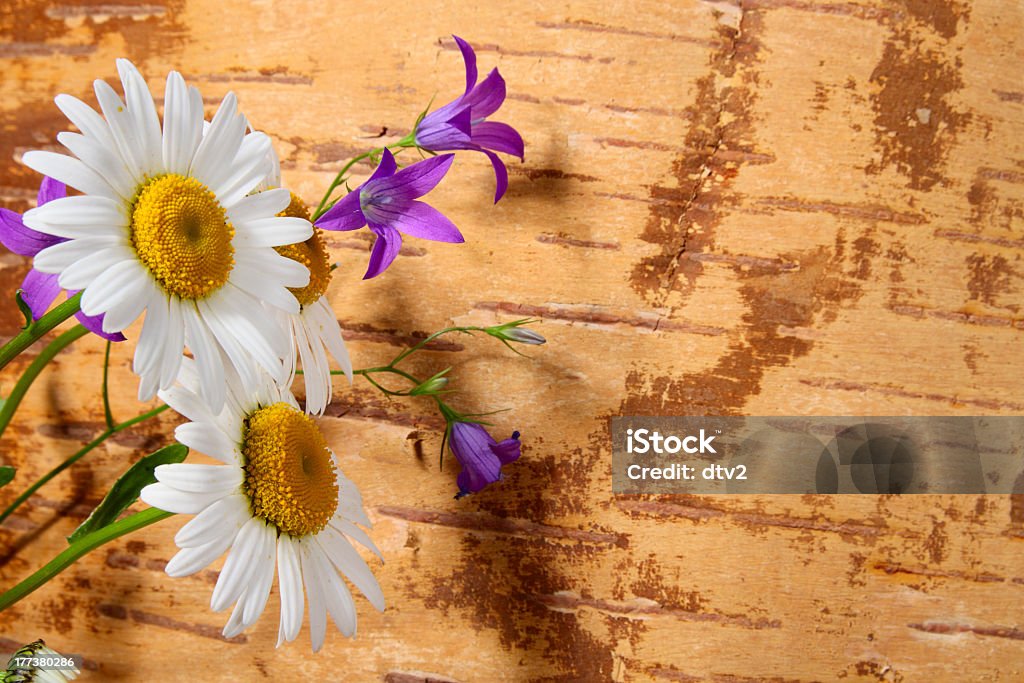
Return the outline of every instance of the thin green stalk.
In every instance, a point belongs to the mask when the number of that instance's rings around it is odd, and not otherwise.
[[[24,396],[34,381],[49,362],[63,349],[89,332],[83,325],[77,325],[53,340],[33,361],[25,370],[0,409],[0,436],[5,431]]]
[[[0,514],[0,524],[40,488],[94,449],[109,437],[134,425],[149,419],[168,409],[168,405],[163,405],[105,430],[99,436],[44,475],[34,483]]]
[[[111,345],[109,339],[106,343],[103,372],[102,396],[105,418],[105,422],[108,429],[114,429],[115,423],[110,406],[108,384],[109,364]]]
[[[374,373],[389,373],[401,376],[413,383],[414,387],[421,383],[416,377],[404,371],[389,365],[373,368],[369,368],[353,370],[353,375],[361,375],[377,388],[387,395],[402,396],[409,396],[409,392],[400,392],[387,389],[374,380],[371,376]],[[332,371],[332,374],[341,374],[341,371]]]
[[[0,349],[0,369],[4,368],[12,360],[29,346],[55,327],[69,318],[80,310],[80,301],[82,294],[79,292],[47,313],[38,320],[30,324]]]
[[[405,358],[426,346],[428,343],[441,336],[453,332],[462,332],[467,333],[475,331],[484,331],[486,328],[474,326],[457,326],[442,329],[428,336],[415,345],[406,349],[396,356],[389,364],[392,368]]]
[[[83,537],[75,542],[36,572],[0,596],[0,612],[9,607],[28,595],[54,577],[87,553],[104,544],[119,537],[172,516],[174,514],[154,508],[150,508],[124,518]]]
[[[376,148],[352,158],[338,173],[332,181],[312,216],[314,224],[329,208],[328,203],[333,193],[347,178],[346,173],[357,163],[368,158],[373,158],[383,153],[385,149],[401,149],[416,146],[412,132],[408,136],[393,144]]]

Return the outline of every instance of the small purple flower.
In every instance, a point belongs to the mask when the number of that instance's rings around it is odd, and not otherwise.
[[[436,241],[455,243],[464,242],[464,238],[455,225],[436,209],[416,199],[431,191],[442,179],[452,164],[453,155],[449,154],[430,158],[413,164],[399,171],[392,153],[385,148],[380,164],[367,181],[341,199],[314,224],[318,227],[327,230],[349,231],[358,229],[366,225],[377,235],[364,279],[375,277],[384,271],[398,255],[402,242],[401,234]]]
[[[475,52],[469,44],[458,36],[453,36],[463,56],[466,70],[466,90],[463,95],[446,105],[426,115],[419,124],[414,134],[417,146],[430,151],[473,150],[485,153],[491,161],[496,177],[495,203],[501,199],[508,186],[508,173],[504,164],[495,152],[506,153],[524,159],[524,142],[519,133],[508,124],[485,120],[497,111],[504,101],[506,94],[505,82],[495,67],[484,80],[477,84],[477,72]]]
[[[460,490],[456,498],[480,491],[489,484],[502,479],[501,467],[514,461],[520,457],[521,449],[518,430],[513,433],[511,438],[498,442],[480,424],[456,421],[452,423],[449,444],[452,452],[463,467],[456,480]]]
[[[67,240],[36,231],[24,225],[21,215],[0,206],[0,242],[9,250],[19,255],[33,257],[41,250]],[[33,268],[26,276],[21,286],[23,299],[30,308],[34,321],[43,316],[61,290],[57,274],[42,273]],[[89,316],[80,311],[75,315],[80,323],[90,331],[108,340],[116,342],[124,341],[125,337],[120,332],[106,333],[102,330],[103,315]],[[41,206],[50,201],[67,196],[65,184],[45,176],[38,192],[37,204]],[[69,296],[73,296],[76,292],[69,292]]]

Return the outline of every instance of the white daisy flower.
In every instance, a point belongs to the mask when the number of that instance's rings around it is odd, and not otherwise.
[[[81,308],[87,315],[104,314],[104,331],[123,331],[145,311],[145,322],[135,351],[134,369],[140,376],[140,400],[173,385],[186,344],[199,365],[203,397],[217,410],[224,403],[225,375],[221,349],[245,382],[258,383],[258,366],[283,380],[281,361],[289,349],[287,330],[266,317],[252,314],[263,301],[286,312],[298,313],[298,303],[287,287],[304,287],[310,279],[306,267],[276,253],[272,247],[308,240],[313,230],[306,219],[278,216],[291,199],[286,189],[250,194],[266,176],[270,140],[262,133],[246,134],[247,122],[238,112],[235,95],[229,92],[204,134],[203,103],[197,88],[188,88],[180,74],[172,71],[167,77],[163,128],[146,82],[128,60],[116,61],[126,97],[124,101],[102,80],[95,81],[95,92],[104,117],[76,98],[62,94],[55,99],[58,106],[81,133],[62,132],[57,138],[74,156],[42,151],[27,152],[22,159],[27,166],[79,190],[83,194],[56,200],[25,213],[24,223],[33,229],[68,240],[39,252],[33,265],[42,272],[59,274],[61,288],[82,291]]]
[[[308,412],[321,415],[332,398],[332,374],[327,353],[334,357],[350,382],[352,381],[352,366],[338,322],[325,294],[331,279],[331,264],[321,230],[314,226],[314,234],[307,241],[275,248],[277,252],[305,266],[310,272],[310,283],[302,288],[291,288],[292,292],[299,302],[300,308],[298,314],[276,313],[290,329],[294,342],[284,360],[285,369],[290,373],[289,386],[294,379],[297,363],[301,361],[305,386],[305,405]],[[292,200],[282,215],[308,219],[309,214],[304,202],[293,194]]]
[[[321,415],[332,398],[332,379],[328,353],[334,358],[351,383],[352,365],[335,315],[325,295],[332,277],[330,259],[321,231],[314,226],[314,233],[307,241],[275,248],[278,253],[302,264],[310,270],[310,282],[304,287],[290,289],[300,303],[299,313],[272,312],[291,333],[292,343],[284,360],[285,370],[289,373],[288,386],[294,381],[297,365],[301,361],[305,386],[305,408],[312,414]],[[268,156],[269,174],[260,189],[281,187],[280,164],[276,153],[272,148]],[[291,194],[291,201],[281,215],[309,220],[310,215],[304,202],[296,194]]]
[[[154,471],[158,482],[143,489],[140,497],[150,505],[173,513],[197,515],[174,536],[180,550],[165,568],[171,577],[187,576],[202,570],[230,548],[212,595],[211,607],[215,612],[236,605],[222,633],[231,638],[255,623],[267,603],[276,570],[279,578],[281,609],[278,644],[296,639],[302,625],[304,608],[303,585],[308,593],[313,651],[318,651],[324,643],[327,613],[345,636],[356,634],[356,612],[353,597],[337,572],[344,574],[379,611],[384,609],[383,592],[368,566],[351,544],[350,538],[381,555],[360,525],[370,527],[358,489],[342,473],[314,419],[300,410],[290,391],[266,380],[255,393],[245,394],[236,379],[231,377],[225,409],[214,415],[197,394],[197,365],[186,357],[181,367],[180,384],[160,393],[160,398],[191,421],[178,427],[174,435],[181,443],[218,459],[223,465],[177,464],[160,466]]]

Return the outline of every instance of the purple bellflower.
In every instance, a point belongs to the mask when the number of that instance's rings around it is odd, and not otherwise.
[[[9,250],[19,255],[33,257],[41,250],[67,240],[36,231],[24,225],[21,215],[4,208],[0,208],[0,242]],[[42,273],[33,268],[26,276],[22,284],[22,298],[31,311],[34,321],[42,317],[61,291],[57,274]],[[89,316],[80,311],[75,316],[84,327],[105,339],[116,342],[124,341],[125,337],[119,332],[107,333],[102,330],[103,315]],[[67,195],[65,184],[46,176],[42,181],[38,194],[38,206]],[[69,292],[70,297],[77,292]]]
[[[356,230],[366,225],[377,235],[364,279],[375,277],[384,271],[398,255],[402,242],[402,234],[430,240],[452,243],[464,243],[464,238],[455,225],[436,209],[416,199],[431,191],[442,179],[452,164],[454,155],[449,154],[429,158],[399,170],[391,152],[385,148],[379,165],[367,181],[342,198],[314,223],[323,230],[338,231]]]
[[[451,424],[449,447],[463,468],[456,479],[460,490],[456,498],[480,491],[489,484],[502,479],[501,467],[518,459],[522,453],[518,430],[510,438],[498,443],[480,424],[456,421]]]
[[[505,82],[495,67],[479,85],[475,52],[469,44],[458,36],[453,36],[464,58],[466,73],[466,90],[462,96],[425,116],[416,128],[414,139],[419,147],[431,151],[473,150],[483,152],[490,159],[496,175],[495,204],[504,194],[508,185],[508,173],[504,164],[495,152],[502,152],[524,159],[524,142],[519,133],[508,124],[485,120],[499,109],[506,97]]]

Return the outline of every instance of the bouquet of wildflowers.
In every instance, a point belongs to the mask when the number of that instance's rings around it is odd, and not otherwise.
[[[496,69],[479,81],[473,48],[456,36],[466,68],[466,92],[446,105],[419,115],[410,135],[344,163],[314,210],[284,186],[276,154],[267,135],[253,129],[230,92],[208,121],[199,91],[174,71],[167,75],[161,114],[143,76],[127,59],[116,62],[124,96],[101,79],[94,82],[98,110],[69,95],[57,95],[56,104],[77,130],[56,135],[68,153],[29,151],[22,162],[42,176],[37,206],[22,215],[0,209],[0,240],[10,251],[32,258],[32,268],[14,298],[27,317],[24,329],[0,349],[0,369],[65,320],[78,322],[54,338],[27,367],[0,409],[0,433],[7,427],[30,384],[58,351],[90,332],[108,340],[102,394],[107,428],[93,441],[23,492],[0,514],[0,522],[44,484],[109,437],[171,408],[184,418],[169,445],[132,463],[58,557],[0,597],[0,610],[12,605],[96,546],[176,514],[193,516],[174,536],[179,549],[165,569],[173,577],[192,575],[227,554],[210,600],[213,611],[231,609],[223,633],[233,637],[257,622],[276,583],[281,605],[278,643],[296,639],[308,604],[313,651],[324,645],[327,615],[344,635],[354,634],[357,617],[349,583],[381,611],[386,599],[358,545],[378,555],[358,488],[343,473],[343,459],[332,450],[317,424],[335,390],[335,377],[368,382],[388,396],[426,397],[446,422],[442,453],[446,443],[461,465],[456,498],[478,491],[501,478],[501,468],[520,456],[519,432],[497,442],[477,415],[460,414],[448,401],[450,368],[419,378],[401,367],[402,361],[442,334],[483,332],[508,345],[544,343],[521,319],[488,327],[451,327],[434,333],[381,366],[354,369],[326,293],[334,268],[322,233],[368,229],[374,236],[364,278],[380,277],[397,258],[404,238],[463,243],[463,232],[424,199],[450,173],[458,151],[481,152],[494,167],[497,203],[509,185],[502,154],[523,158],[523,139],[510,125],[489,120],[505,99],[505,83]],[[163,405],[121,423],[111,414],[106,381],[111,343],[134,344],[133,366],[141,402],[158,397]],[[23,483],[9,465],[0,471],[8,492]],[[216,466],[186,461],[190,449],[220,461]],[[362,183],[353,181],[359,161],[374,169]],[[152,507],[127,516],[124,511],[139,498]],[[142,319],[135,340],[123,333]],[[301,401],[292,393],[301,374]]]

